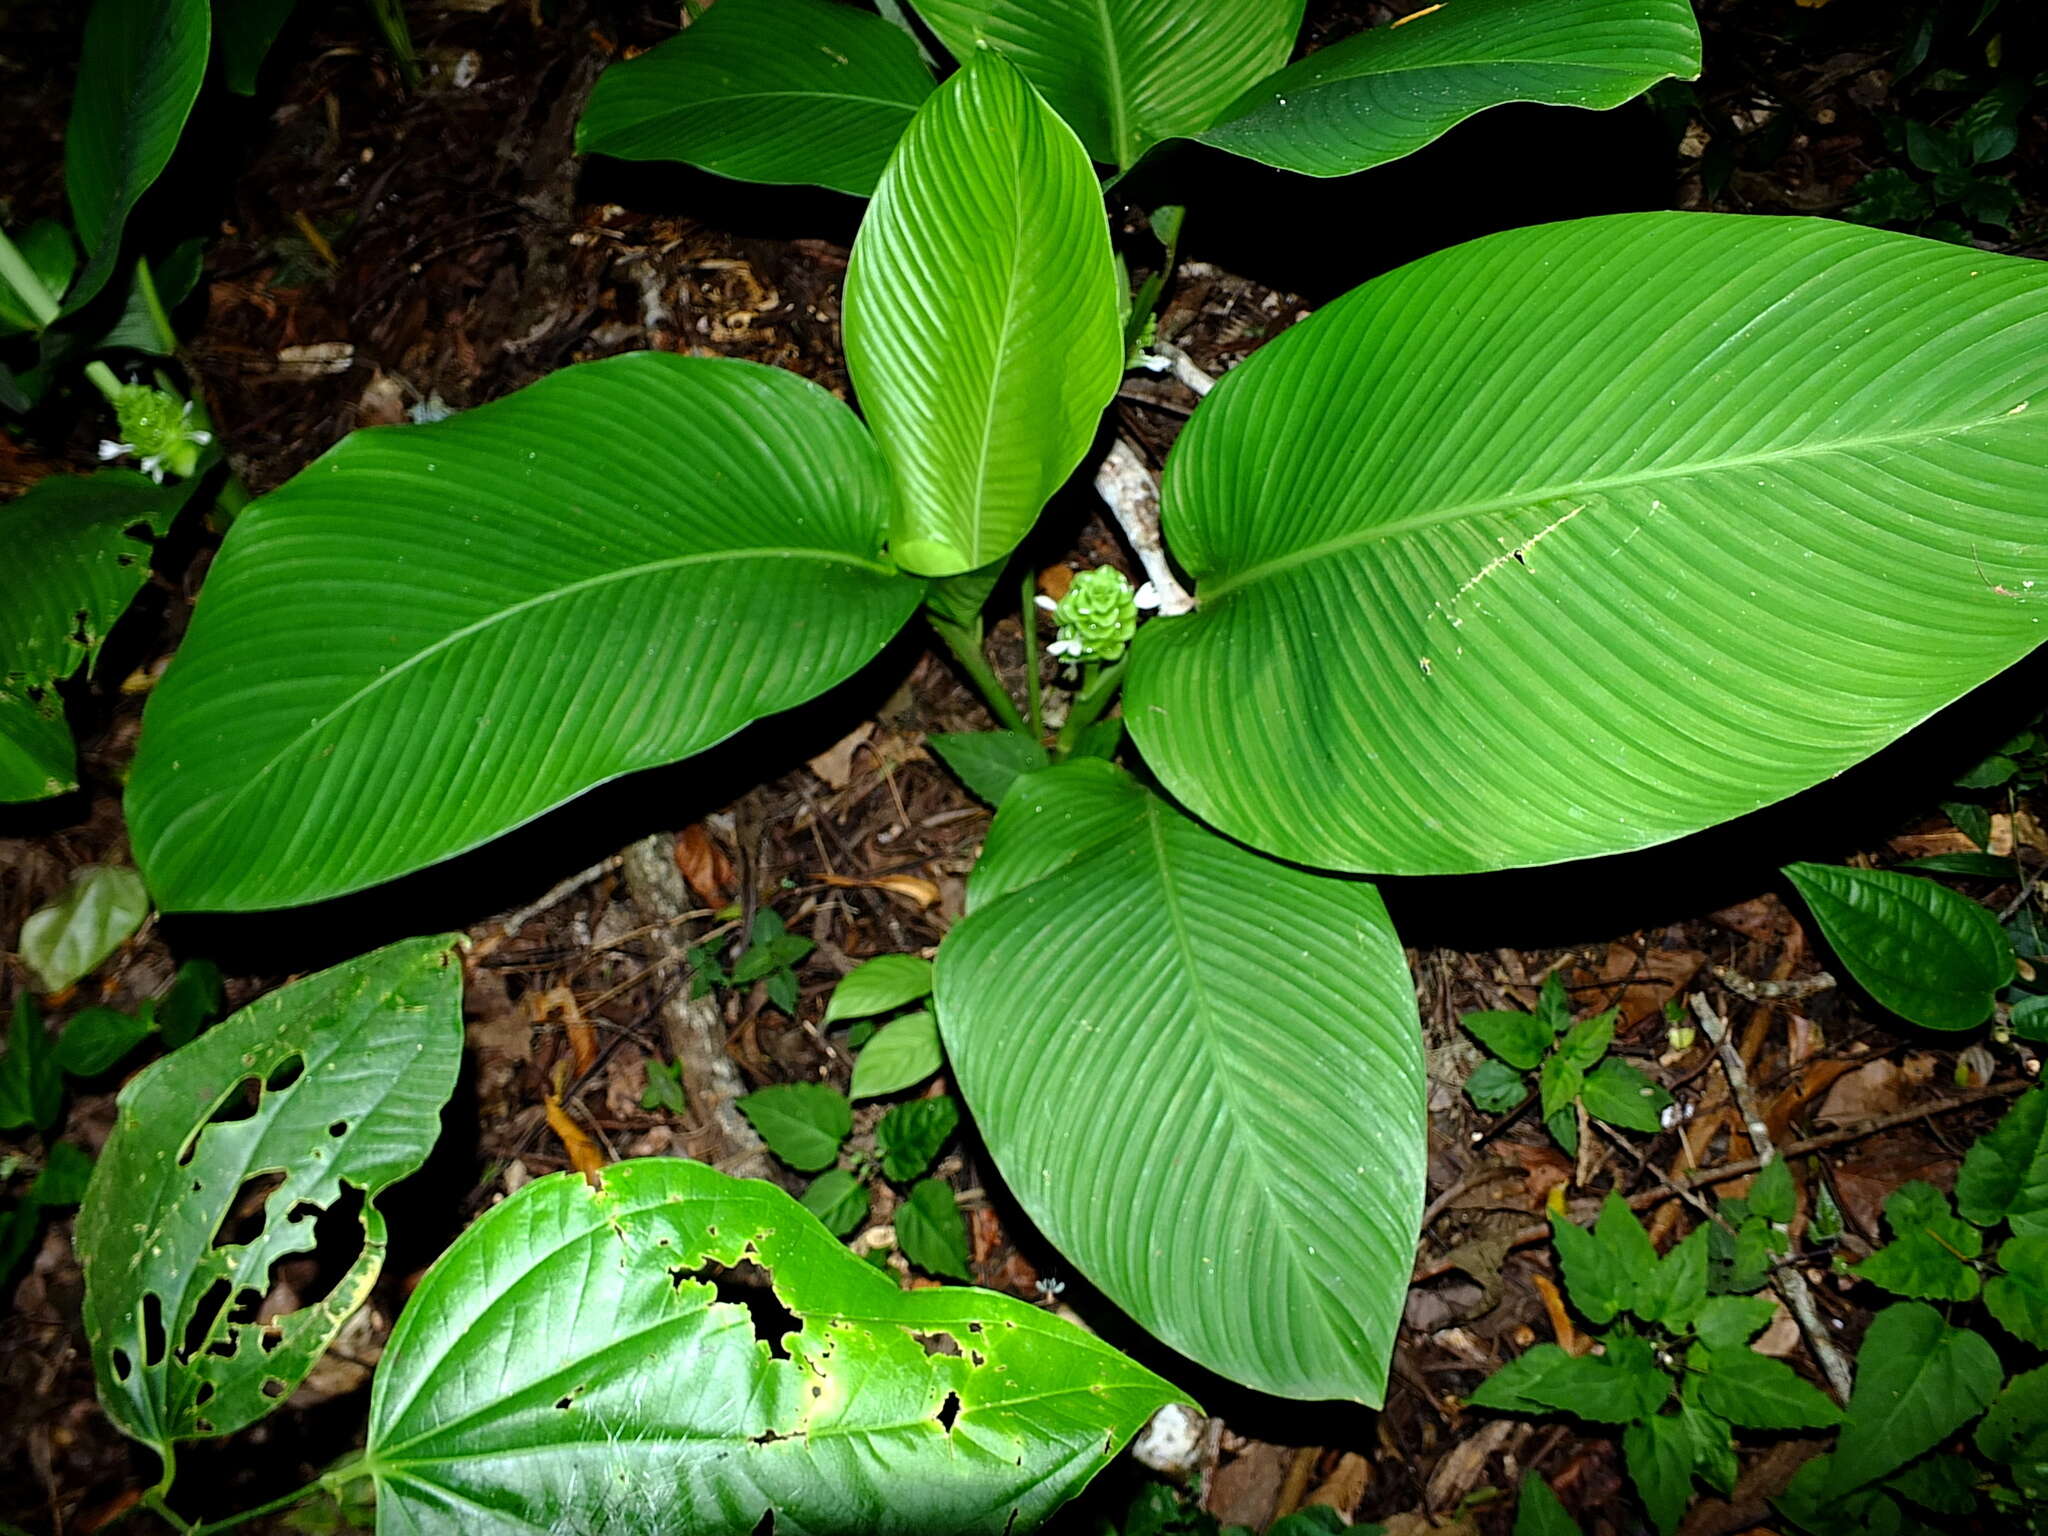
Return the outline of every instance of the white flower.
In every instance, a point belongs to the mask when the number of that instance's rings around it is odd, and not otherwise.
[[[132,445],[104,438],[99,444],[98,453],[99,459],[104,462],[113,460],[134,451]]]
[[[1080,657],[1086,648],[1082,641],[1076,640],[1055,640],[1047,646],[1048,653],[1056,658]]]
[[[1056,611],[1058,606],[1057,602],[1047,595],[1040,593],[1035,599],[1035,603],[1038,609],[1050,612]]]

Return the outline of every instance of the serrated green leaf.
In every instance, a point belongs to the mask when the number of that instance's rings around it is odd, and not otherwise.
[[[141,877],[133,869],[109,865],[87,865],[75,871],[62,897],[31,914],[23,923],[18,942],[19,953],[44,993],[60,992],[96,968],[135,932],[149,912],[149,899]]]
[[[360,430],[238,518],[212,568],[191,629],[149,705],[126,804],[139,862],[168,909],[240,910],[292,905],[362,888],[475,846],[614,776],[702,751],[752,720],[806,700],[865,664],[915,609],[921,587],[886,565],[880,550],[891,497],[885,467],[853,414],[822,389],[787,372],[738,361],[639,352],[564,369],[510,396],[431,425]]]
[[[803,1172],[824,1169],[837,1159],[840,1145],[851,1130],[851,1107],[845,1095],[827,1085],[809,1082],[769,1086],[734,1101],[777,1158]]]
[[[0,1130],[25,1126],[41,1130],[53,1126],[62,1108],[63,1082],[58,1042],[51,1036],[32,997],[25,991],[17,994],[10,1020],[6,1053],[0,1057]]]
[[[1545,1127],[1568,1157],[1577,1158],[1580,1142],[1578,1122],[1575,1110],[1568,1105],[1544,1116]]]
[[[376,1195],[419,1167],[438,1136],[440,1109],[454,1086],[462,1052],[461,969],[453,936],[404,941],[271,992],[181,1050],[140,1071],[119,1093],[116,1123],[77,1221],[75,1242],[85,1274],[84,1318],[102,1405],[122,1432],[161,1451],[175,1441],[232,1432],[271,1412],[301,1382],[377,1280],[387,1243]],[[360,1252],[324,1297],[279,1316],[255,1321],[276,1263],[314,1248],[315,1215],[342,1200],[345,1186],[360,1193]],[[258,1231],[244,1239],[233,1229],[241,1198],[272,1181]]]
[[[1608,1124],[1647,1135],[1662,1130],[1662,1114],[1673,1102],[1668,1092],[1631,1064],[1611,1056],[1602,1060],[1586,1076],[1580,1096],[1589,1114]]]
[[[935,1016],[929,1011],[918,1011],[886,1024],[861,1048],[854,1067],[850,1096],[855,1099],[885,1095],[912,1087],[939,1071],[945,1063]]]
[[[1980,1023],[1991,1013],[1997,992],[2011,982],[2016,971],[2012,949],[1993,913],[1948,887],[1897,872],[1797,863],[1783,870],[1805,899],[1826,938],[1853,977],[1884,1007],[1915,1024],[1945,1030],[1968,1029]]]
[[[1573,1024],[1570,999],[1565,989],[1560,971],[1554,969],[1546,975],[1539,989],[1536,1013],[1547,1024],[1555,1035],[1564,1035]]]
[[[1521,1412],[1563,1411],[1594,1422],[1624,1424],[1653,1415],[1671,1393],[1671,1380],[1658,1365],[1653,1348],[1647,1341],[1626,1335],[1609,1336],[1604,1355],[1572,1356],[1554,1344],[1538,1344],[1494,1373],[1467,1400],[1471,1405]]]
[[[1535,1014],[1515,1011],[1489,1011],[1463,1014],[1459,1022],[1487,1050],[1509,1066],[1526,1071],[1536,1067],[1550,1048],[1553,1034],[1547,1023]]]
[[[871,193],[898,140],[934,85],[911,36],[873,13],[831,0],[725,0],[691,19],[682,31],[638,57],[611,66],[598,80],[577,127],[577,150],[631,160],[676,160],[744,181],[786,184],[812,183],[863,197]]]
[[[956,1079],[988,1147],[1023,1206],[1058,1249],[1140,1324],[1207,1367],[1271,1393],[1378,1402],[1403,1302],[1423,1196],[1424,1080],[1412,982],[1379,896],[1370,886],[1279,867],[1211,834],[1108,763],[1084,759],[1021,779],[1005,800],[968,889],[969,915],[947,935],[938,960],[937,1006]]]
[[[1782,1157],[1774,1157],[1758,1173],[1751,1184],[1747,1197],[1750,1212],[1767,1221],[1783,1224],[1793,1221],[1797,1210],[1797,1197],[1789,1165]]]
[[[1629,1425],[1624,1433],[1623,1444],[1629,1475],[1654,1525],[1665,1536],[1675,1531],[1690,1499],[1694,1461],[1693,1437],[1677,1415],[1660,1413]]]
[[[1574,1023],[1564,1034],[1557,1044],[1558,1054],[1582,1072],[1589,1072],[1606,1053],[1611,1044],[1617,1013],[1611,1011]]]
[[[1927,1182],[1914,1180],[1900,1187],[1887,1198],[1883,1212],[1894,1239],[1851,1270],[1858,1277],[1900,1295],[1925,1299],[1967,1301],[1978,1295],[1979,1275],[1970,1262],[1982,1251],[1982,1233],[1950,1212],[1948,1198]]]
[[[921,575],[950,576],[988,565],[1013,549],[1085,452],[1122,374],[1123,356],[1113,261],[1099,187],[1081,145],[1010,64],[983,50],[934,93],[917,114],[885,172],[853,247],[846,279],[843,329],[848,370],[898,489],[890,543],[897,562]]]
[[[1699,1341],[1714,1352],[1731,1352],[1741,1348],[1770,1322],[1777,1309],[1771,1298],[1752,1296],[1715,1296],[1704,1302],[1692,1324],[1692,1331]]]
[[[1619,1195],[1610,1192],[1605,1199],[1595,1225],[1594,1234],[1603,1253],[1623,1280],[1627,1293],[1624,1306],[1633,1311],[1636,1293],[1645,1285],[1654,1283],[1659,1261],[1653,1244],[1633,1211]]]
[[[37,579],[16,583],[0,610],[0,802],[32,801],[75,786],[74,753],[61,699],[52,685],[92,665],[106,636],[147,579],[151,545],[130,530],[167,522],[166,507],[183,502],[178,488],[162,488],[133,472],[114,470],[88,475],[53,475],[37,482],[25,495],[0,507],[0,543]]]
[[[787,1194],[679,1158],[648,1158],[607,1167],[599,1189],[573,1174],[538,1179],[479,1219],[433,1266],[402,1312],[374,1381],[362,1471],[376,1480],[379,1522],[389,1529],[657,1528],[671,1536],[718,1536],[763,1528],[768,1510],[783,1529],[916,1536],[1029,1529],[1081,1488],[1157,1408],[1182,1395],[1080,1329],[1015,1299],[958,1287],[908,1291],[848,1252]],[[749,1262],[765,1272],[772,1290],[734,1284],[723,1272]]]
[[[916,9],[955,57],[968,62],[984,44],[1010,58],[1079,136],[1094,159],[1128,170],[1154,143],[1194,134],[1214,121],[1246,88],[1286,62],[1301,17],[1302,0],[917,0]]]
[[[1411,154],[1475,113],[1510,102],[1533,101],[1595,109],[1616,108],[1665,78],[1697,78],[1700,68],[1700,35],[1688,0],[1461,0],[1327,45],[1248,90],[1199,136],[1205,142],[1274,166],[1322,177],[1350,174]]]
[[[1365,284],[1264,345],[1204,399],[1167,461],[1164,517],[1175,557],[1197,581],[1198,611],[1141,626],[1126,681],[1124,716],[1148,765],[1188,809],[1226,834],[1318,868],[1438,874],[1552,862],[1666,842],[1834,776],[2040,644],[2039,606],[1997,594],[2048,585],[2048,546],[2030,509],[2048,493],[2048,266],[1818,220],[1647,213],[1522,229],[1447,250]],[[1660,702],[1650,721],[1624,704],[1649,696]],[[1559,721],[1569,722],[1572,751],[1554,749]]]
[[[1725,1497],[1733,1493],[1739,1473],[1739,1464],[1733,1443],[1731,1425],[1698,1403],[1694,1384],[1689,1380],[1682,1389],[1680,1420],[1691,1442],[1694,1470],[1702,1481]]]
[[[93,1077],[111,1068],[154,1030],[148,1020],[107,1007],[92,1007],[81,1011],[65,1023],[58,1045],[58,1059],[65,1072],[78,1077]]]
[[[2002,1374],[1995,1352],[1978,1333],[1949,1325],[1933,1307],[1921,1302],[1901,1302],[1885,1309],[1872,1321],[1858,1355],[1858,1375],[1834,1457],[1828,1488],[1838,1497],[1871,1482],[1936,1445],[1982,1411],[1998,1392]]]
[[[89,260],[65,301],[65,313],[75,313],[100,292],[119,259],[123,233],[131,210],[168,164],[203,82],[209,49],[211,27],[208,0],[95,0],[87,21],[78,79],[65,139],[65,174],[74,226]]]
[[[1022,775],[1048,767],[1051,758],[1042,745],[1014,731],[932,734],[925,739],[968,790],[990,805],[998,805],[1012,784]]]
[[[1705,1304],[1708,1262],[1708,1241],[1705,1227],[1695,1228],[1658,1261],[1654,1273],[1639,1283],[1633,1309],[1646,1322],[1658,1323],[1678,1334],[1686,1331]]]
[[[2016,1236],[2048,1236],[2048,1089],[2036,1088],[2020,1098],[1991,1131],[1980,1137],[1967,1153],[1957,1179],[1955,1192],[1958,1211],[1969,1220],[1985,1228],[2007,1220]]]
[[[902,1183],[916,1178],[927,1169],[960,1120],[956,1103],[949,1095],[909,1101],[891,1108],[876,1126],[876,1148],[882,1159],[883,1172],[891,1179]]]
[[[1634,1301],[1635,1280],[1622,1256],[1610,1251],[1591,1230],[1582,1228],[1555,1210],[1550,1215],[1554,1246],[1559,1258],[1567,1291],[1574,1306],[1594,1324],[1604,1326]],[[1620,1198],[1610,1193],[1608,1202]]]
[[[864,1222],[870,1208],[870,1195],[865,1186],[848,1170],[830,1169],[812,1181],[799,1196],[799,1202],[818,1219],[823,1226],[836,1237],[846,1237]]]
[[[2048,1349],[2048,1235],[2009,1238],[1999,1249],[1996,1258],[2004,1273],[1985,1282],[1983,1295],[1986,1308],[2010,1333],[2038,1347]]]
[[[930,962],[914,955],[893,954],[875,957],[858,965],[835,986],[822,1022],[827,1028],[843,1020],[868,1017],[898,1008],[928,995],[933,987],[933,970]]]
[[[1566,1511],[1554,1492],[1539,1474],[1532,1469],[1524,1473],[1512,1536],[1583,1536],[1581,1529]]]
[[[1481,1063],[1467,1079],[1465,1090],[1475,1106],[1485,1112],[1495,1114],[1505,1113],[1517,1107],[1528,1095],[1529,1085],[1524,1075],[1501,1061],[1489,1060]]]
[[[1822,1393],[1798,1376],[1785,1362],[1758,1353],[1746,1347],[1723,1349],[1700,1345],[1688,1354],[1688,1367],[1699,1374],[1695,1385],[1702,1405],[1730,1423],[1747,1428],[1784,1430],[1827,1427],[1842,1421],[1841,1411]]]
[[[1542,1112],[1546,1120],[1568,1112],[1581,1093],[1585,1080],[1583,1070],[1560,1053],[1554,1053],[1544,1059],[1538,1079]]]
[[[950,1186],[939,1179],[925,1179],[913,1186],[905,1200],[896,1208],[894,1223],[898,1241],[905,1257],[915,1266],[931,1274],[970,1280],[966,1227]]]

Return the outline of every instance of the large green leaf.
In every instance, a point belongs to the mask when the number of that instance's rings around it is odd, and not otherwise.
[[[160,1451],[177,1440],[231,1432],[267,1414],[295,1389],[375,1284],[387,1238],[375,1196],[423,1162],[438,1133],[440,1109],[454,1085],[462,1051],[461,970],[452,935],[399,943],[277,990],[131,1079],[119,1095],[116,1121],[78,1217],[75,1242],[85,1273],[84,1319],[103,1406],[118,1428]],[[359,1193],[360,1250],[326,1296],[259,1322],[273,1265],[315,1247],[315,1217]],[[257,1232],[245,1237],[235,1227],[266,1182]]]
[[[899,138],[934,84],[910,35],[880,17],[836,0],[721,0],[678,34],[642,56],[611,67],[600,77],[577,128],[578,150],[633,160],[679,160],[744,181],[817,184],[863,197],[871,192]]]
[[[772,1509],[777,1531],[906,1533],[1025,1531],[1077,1491],[1160,1405],[1184,1400],[1172,1387],[1062,1319],[1012,1298],[963,1287],[905,1291],[848,1251],[782,1191],[676,1158],[618,1163],[595,1189],[574,1174],[536,1180],[482,1218],[437,1261],[402,1313],[375,1381],[362,1471],[376,1477],[380,1531],[659,1530],[673,1536],[750,1536]]]
[[[245,96],[254,93],[261,67],[274,42],[299,0],[212,0],[213,21],[224,79],[230,90]]]
[[[1893,871],[1804,863],[1787,866],[1783,871],[1800,891],[1826,939],[1852,975],[1881,1005],[1911,1022],[1935,1029],[1956,1030],[1972,1028],[1990,1015],[1998,993],[2016,975],[2013,949],[1993,912],[1935,881]]]
[[[1022,778],[1006,797],[970,886],[970,915],[947,936],[937,963],[937,1000],[948,1057],[979,1129],[1014,1194],[1060,1251],[1148,1330],[1204,1365],[1267,1392],[1378,1403],[1405,1294],[1423,1191],[1424,1073],[1411,980],[1378,894],[1368,885],[1276,866],[1213,836],[1102,760],[1081,760]]]
[[[1014,547],[1087,448],[1121,375],[1123,360],[1115,272],[1099,189],[1083,147],[1013,67],[984,50],[930,97],[905,134],[874,196],[851,255],[843,310],[848,368],[900,492],[890,541],[897,561],[922,575],[955,575],[990,564]]]
[[[871,440],[843,404],[795,375],[737,361],[634,354],[563,370],[510,397],[437,424],[358,431],[237,521],[211,574],[191,631],[148,710],[127,806],[139,860],[166,908],[246,909],[290,905],[360,888],[468,849],[619,773],[683,757],[839,681],[873,656],[916,607],[920,590],[881,557],[889,487]]]
[[[1199,579],[1199,611],[1140,629],[1124,713],[1144,757],[1189,807],[1227,833],[1310,865],[1437,873],[1545,863],[1659,843],[1777,800],[1850,766],[2041,642],[2048,604],[2048,266],[1929,241],[1812,220],[1648,213],[1517,230],[1442,252],[1365,285],[1264,347],[1206,398],[1168,462],[1165,518],[1175,556]]]
[[[204,80],[212,28],[208,0],[95,0],[86,27],[79,76],[65,141],[65,172],[74,226],[89,260],[66,300],[66,313],[76,311],[98,294],[115,267],[128,214],[168,164]]]
[[[1666,77],[1696,78],[1700,71],[1701,39],[1689,0],[1458,0],[1324,47],[1244,92],[1199,138],[1208,143],[1281,168],[1327,177],[1355,172],[1411,154],[1479,111],[1510,102],[1537,102],[1597,109],[1617,107]]]
[[[1302,0],[961,0],[916,0],[916,9],[955,56],[966,61],[984,44],[1010,59],[1073,128],[1096,160],[1129,169],[1151,146],[1168,138],[1194,135],[1214,121],[1246,88],[1285,62],[1302,15]]]
[[[1858,1352],[1858,1375],[1833,1460],[1829,1486],[1837,1498],[1893,1469],[1937,1444],[1979,1414],[1999,1391],[2002,1373],[1996,1352],[1978,1333],[1948,1324],[1934,1307],[1918,1301],[1895,1304],[1876,1315]]]
[[[0,608],[0,802],[40,799],[75,786],[73,745],[54,684],[92,663],[105,636],[147,578],[150,544],[131,530],[162,524],[166,507],[183,503],[182,489],[157,487],[142,475],[118,470],[83,476],[54,475],[37,482],[23,497],[0,507],[0,542],[18,574]]]

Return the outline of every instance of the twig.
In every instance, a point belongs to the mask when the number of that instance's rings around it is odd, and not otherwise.
[[[1772,1283],[1798,1323],[1815,1358],[1841,1401],[1848,1402],[1854,1382],[1849,1362],[1834,1343],[1803,1273],[1792,1263],[1775,1269]],[[1779,1157],[1767,1125],[1756,1107],[1743,1060],[1725,1020],[1703,993],[1695,992],[1691,998],[1694,1014],[1719,1053],[1733,1097],[1762,1166],[1767,1167]]]
[[[623,855],[615,854],[557,883],[536,901],[509,914],[500,925],[505,938],[514,937],[529,921],[552,908],[582,888],[618,867]]]
[[[1164,617],[1192,612],[1196,602],[1179,583],[1167,559],[1161,536],[1159,494],[1153,475],[1133,447],[1121,438],[1116,440],[1096,474],[1095,487],[1116,518],[1159,599],[1157,612]]]
[[[2034,1086],[2030,1081],[2017,1080],[1949,1099],[1860,1121],[1850,1126],[1788,1144],[1777,1155],[1790,1159],[1851,1142],[1899,1126],[1990,1101],[2015,1096]],[[1669,1186],[1644,1191],[1627,1199],[1630,1209],[1640,1212],[1674,1198],[1681,1190],[1693,1190],[1758,1172],[1770,1159],[1754,1157],[1670,1180]],[[1521,1229],[1506,1239],[1508,1249],[1542,1243],[1552,1235],[1548,1222]],[[1459,1266],[1441,1261],[1418,1266],[1412,1276],[1412,1284],[1434,1279]],[[1571,1213],[1576,1217],[1589,1217],[1597,1212],[1598,1202],[1590,1199],[1575,1202]]]
[[[1217,380],[1202,369],[1180,348],[1171,342],[1155,341],[1148,350],[1155,356],[1165,360],[1174,376],[1199,397],[1205,396],[1215,387]]]

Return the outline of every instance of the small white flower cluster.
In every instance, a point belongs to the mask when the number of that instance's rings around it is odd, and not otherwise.
[[[161,485],[168,473],[188,477],[198,465],[198,451],[213,441],[211,432],[190,425],[193,403],[187,400],[176,409],[173,396],[140,384],[126,386],[116,406],[122,432],[133,441],[101,440],[97,454],[103,463],[129,455],[139,455],[141,470]]]

